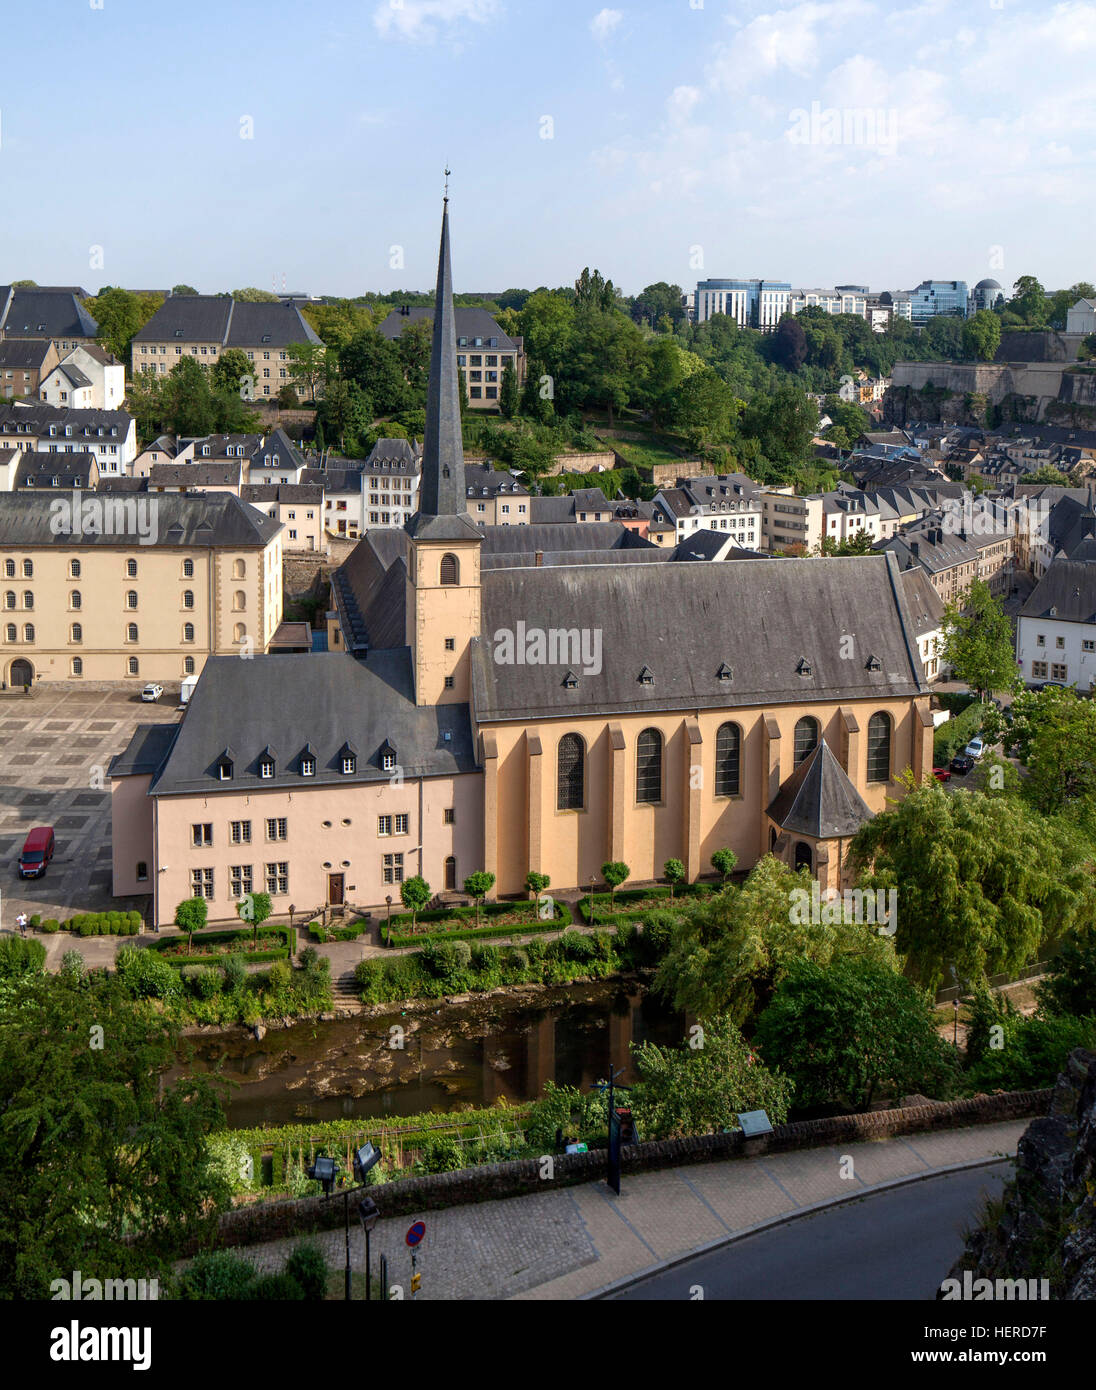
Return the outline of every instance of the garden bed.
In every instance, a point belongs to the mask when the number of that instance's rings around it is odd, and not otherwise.
[[[555,902],[553,918],[544,922],[538,917],[536,902],[518,903],[489,903],[480,909],[478,926],[475,908],[453,908],[420,913],[413,927],[411,914],[399,914],[381,928],[382,941],[389,946],[423,945],[430,940],[478,939],[561,930],[573,921],[571,911],[565,903]]]
[[[192,947],[185,934],[149,944],[148,949],[157,952],[170,964],[177,966],[218,963],[230,955],[239,955],[246,963],[256,964],[288,959],[295,951],[296,930],[288,927],[259,930],[256,943],[253,931],[226,931],[194,934]]]
[[[610,926],[639,920],[651,912],[671,910],[675,903],[706,898],[721,891],[721,885],[695,884],[675,888],[672,901],[668,886],[660,885],[650,888],[618,891],[615,895],[615,906],[611,906],[611,896],[608,892],[593,894],[593,909],[589,893],[580,898],[577,905],[582,921],[589,925]]]

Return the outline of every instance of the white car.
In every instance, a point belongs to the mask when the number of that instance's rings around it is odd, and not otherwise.
[[[161,685],[149,683],[141,690],[141,700],[144,702],[155,702],[163,695],[163,688]]]
[[[966,755],[976,760],[980,760],[984,752],[984,739],[979,735],[972,739],[965,748]]]

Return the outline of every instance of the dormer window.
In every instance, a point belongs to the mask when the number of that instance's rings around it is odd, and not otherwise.
[[[302,756],[300,764],[300,774],[304,777],[311,777],[315,775],[316,765],[315,758],[308,756]]]
[[[563,686],[568,689],[575,689],[578,685],[578,679],[576,675],[572,670],[568,670],[563,681]]]
[[[233,776],[234,762],[234,757],[231,749],[226,749],[218,760],[217,766],[219,779],[222,781],[227,781],[232,780]]]
[[[354,755],[349,753],[344,753],[341,758],[341,772],[345,775],[352,775],[356,769],[356,759]]]
[[[716,673],[717,679],[723,682],[728,682],[732,679],[733,673],[731,667],[725,663],[722,662]]]
[[[268,746],[260,755],[258,763],[259,776],[265,780],[274,779],[276,766],[276,756],[273,750]]]
[[[868,671],[877,672],[881,670],[881,661],[875,656],[873,655],[869,657],[866,668]]]
[[[639,674],[638,682],[649,686],[654,684],[654,673],[645,665]]]
[[[806,658],[801,658],[796,668],[797,675],[804,678],[810,677],[812,673],[812,666]]]

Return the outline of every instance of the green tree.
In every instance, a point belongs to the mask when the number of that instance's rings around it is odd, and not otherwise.
[[[989,362],[993,360],[1000,345],[1001,335],[1001,317],[990,310],[979,310],[964,322],[962,328],[962,344],[965,357]]]
[[[1020,276],[1013,286],[1014,294],[1007,307],[1013,314],[1017,315],[1024,324],[1037,327],[1046,324],[1050,311],[1050,303],[1043,287],[1035,276]]]
[[[1023,480],[1025,484],[1036,484],[1069,487],[1070,481],[1069,476],[1048,464],[1043,464],[1030,475],[1025,475]]]
[[[662,320],[669,320],[669,331],[673,331],[685,318],[684,293],[681,287],[664,282],[658,282],[644,288],[634,302],[632,308],[632,316],[638,322],[646,322],[653,328],[658,328]]]
[[[402,904],[412,913],[413,923],[413,931],[417,923],[417,913],[425,908],[431,899],[432,893],[431,887],[421,875],[416,875],[403,881],[400,887],[400,896]]]
[[[45,968],[46,954],[44,945],[36,939],[13,935],[0,937],[0,979],[7,979],[18,976],[41,973]]]
[[[575,304],[577,308],[611,311],[616,308],[619,295],[611,280],[606,280],[596,268],[592,273],[587,266],[575,283]]]
[[[683,862],[677,858],[671,858],[664,862],[663,874],[670,887],[670,897],[672,903],[675,886],[685,881],[686,871]]]
[[[1079,1017],[1096,1015],[1096,933],[1088,932],[1065,941],[1054,958],[1047,977],[1035,988],[1040,1012],[1049,1015],[1071,1015]]]
[[[660,1139],[716,1132],[735,1125],[737,1113],[763,1108],[775,1125],[785,1122],[793,1090],[786,1077],[767,1071],[755,1047],[746,1043],[737,1027],[727,1017],[715,1016],[701,1025],[702,1031],[681,1047],[663,1047],[647,1042],[631,1048],[638,1079],[630,1092],[629,1102],[643,1136]]]
[[[568,405],[592,405],[606,408],[609,428],[613,426],[614,411],[623,409],[634,395],[642,395],[647,354],[642,334],[632,321],[617,311],[591,307],[576,313],[566,380],[562,384],[557,381],[557,390],[565,394]]]
[[[315,402],[318,387],[322,387],[326,384],[329,368],[328,352],[324,344],[305,341],[288,345],[287,358],[290,381],[298,391],[307,390],[309,401]]]
[[[811,878],[805,871],[795,874],[785,863],[767,855],[751,871],[742,886],[682,907],[671,931],[670,942],[655,979],[655,989],[681,1010],[703,1017],[724,1013],[743,1026],[767,1004],[774,988],[794,960],[806,958],[825,965],[837,954],[864,954],[894,967],[893,946],[872,926],[838,920],[813,923],[809,913],[792,909],[810,899]]]
[[[738,863],[736,853],[728,848],[720,848],[713,852],[711,859],[712,866],[722,877],[722,881],[724,885]]]
[[[1096,706],[1091,699],[1079,699],[1074,689],[1068,689],[1042,705],[1042,716],[1030,740],[1026,758],[1028,775],[1023,784],[1024,794],[1041,813],[1049,815],[1080,803],[1091,809],[1096,808]]]
[[[264,892],[246,894],[236,905],[237,916],[243,921],[251,924],[253,931],[253,943],[257,949],[258,928],[272,915],[272,904],[270,895]],[[201,902],[204,909],[205,903],[204,899],[192,899],[191,902]]]
[[[896,1099],[905,1092],[948,1093],[955,1069],[949,1046],[937,1032],[931,999],[905,978],[878,962],[840,957],[824,967],[810,960],[794,961],[758,1023],[756,1041],[763,1054],[776,1059],[794,1085],[796,1104],[801,1107],[839,1104],[866,1111],[879,1091]]]
[[[185,284],[178,284],[173,287],[171,292],[172,296],[194,296],[198,295],[199,291],[193,287]]]
[[[203,928],[207,919],[208,906],[205,897],[191,897],[180,902],[175,909],[174,924],[188,934],[188,954],[192,954],[192,941],[194,932]]]
[[[527,382],[536,385],[542,373],[561,379],[569,355],[571,338],[574,331],[575,319],[575,307],[559,294],[538,290],[526,302],[520,314],[520,331],[525,341],[525,349],[529,360]],[[523,400],[523,413],[529,413]],[[537,371],[533,370],[534,361],[538,367]]]
[[[355,382],[336,377],[329,384],[317,412],[317,427],[323,429],[325,442],[334,444],[344,456],[362,448],[375,416],[372,399]]]
[[[495,875],[485,871],[478,871],[464,879],[464,891],[475,900],[477,927],[480,923],[480,909],[483,902],[495,883]]]
[[[630,877],[630,867],[622,861],[606,861],[601,867],[602,877],[610,889],[611,911],[615,909],[615,891]]]
[[[235,300],[243,302],[278,302],[278,297],[275,293],[252,287],[233,290],[230,296]]]
[[[208,372],[192,356],[183,356],[178,360],[162,383],[160,396],[163,411],[162,422],[170,432],[178,435],[205,436],[215,429],[217,421],[217,408],[211,388]]]
[[[254,363],[249,360],[245,351],[238,348],[229,348],[222,353],[210,370],[210,379],[215,390],[238,394],[241,381],[245,376],[255,377]]]
[[[356,384],[371,401],[377,414],[388,415],[396,413],[411,403],[400,360],[394,345],[372,328],[356,335],[341,349],[339,358],[341,374],[348,383]]]
[[[164,1073],[177,1063],[177,1035],[162,1016],[137,1011],[114,976],[79,982],[64,976],[42,976],[22,982],[17,1005],[0,1010],[0,1112],[4,1117],[4,1141],[0,1148],[0,1175],[5,1199],[0,1205],[0,1286],[9,1298],[49,1299],[51,1281],[76,1269],[99,1278],[170,1278],[175,1258],[190,1240],[208,1240],[231,1193],[209,1164],[209,1133],[223,1122],[215,1091],[204,1077],[167,1082]],[[105,1047],[88,1042],[105,1036]]]
[[[550,876],[535,871],[531,871],[526,875],[525,886],[535,899],[550,886]]]
[[[945,608],[942,660],[951,666],[956,677],[967,682],[984,697],[996,690],[1011,690],[1017,685],[1018,671],[1014,655],[1011,623],[1000,599],[993,595],[985,581],[975,579],[963,597],[964,603],[949,602]]]
[[[500,412],[505,419],[511,419],[516,415],[520,402],[520,396],[517,373],[515,369],[511,358],[507,358],[502,374],[499,397],[499,406]]]
[[[959,978],[972,983],[985,976],[1022,969],[1044,942],[1087,926],[1096,918],[1092,878],[1087,866],[1089,851],[1072,829],[1043,818],[1017,798],[964,791],[949,794],[934,780],[917,787],[907,773],[905,796],[861,827],[850,844],[849,863],[863,889],[894,888],[899,892],[895,949],[906,958],[906,972],[927,988],[938,987],[953,966]]]
[[[133,337],[153,315],[163,302],[162,295],[141,295],[116,287],[104,287],[98,296],[85,301],[85,308],[98,323],[97,340],[124,364],[129,362],[130,345]]]
[[[773,338],[773,349],[774,359],[791,372],[796,372],[808,358],[808,342],[803,326],[792,316],[786,315],[781,319]],[[833,363],[823,363],[832,367]],[[835,334],[832,340],[837,341]]]
[[[670,423],[683,434],[690,448],[701,449],[710,444],[733,439],[735,423],[743,407],[730,388],[714,370],[706,368],[687,376],[673,395],[669,412]]]
[[[416,399],[424,399],[428,381],[432,351],[432,322],[427,317],[406,322],[395,342],[396,353],[402,368],[408,387]]]

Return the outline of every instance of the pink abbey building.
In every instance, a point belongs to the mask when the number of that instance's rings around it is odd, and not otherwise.
[[[590,884],[605,860],[624,860],[636,880],[658,878],[668,857],[681,858],[691,880],[709,871],[711,852],[728,845],[747,869],[767,852],[813,871],[823,887],[840,886],[843,851],[858,827],[902,792],[902,772],[931,777],[933,724],[908,590],[893,555],[801,560],[761,558],[720,561],[652,545],[617,522],[575,526],[477,526],[471,518],[461,439],[447,210],[443,222],[419,509],[403,527],[364,536],[334,579],[331,654],[209,659],[180,727],[142,727],[112,766],[115,894],[153,893],[156,924],[171,922],[177,901],[192,893],[208,898],[211,921],[228,920],[247,891],[269,891],[278,912],[343,903],[381,909],[405,877],[421,872],[437,892],[483,868],[496,875],[498,894],[519,894],[530,870],[549,874],[554,889]]]

